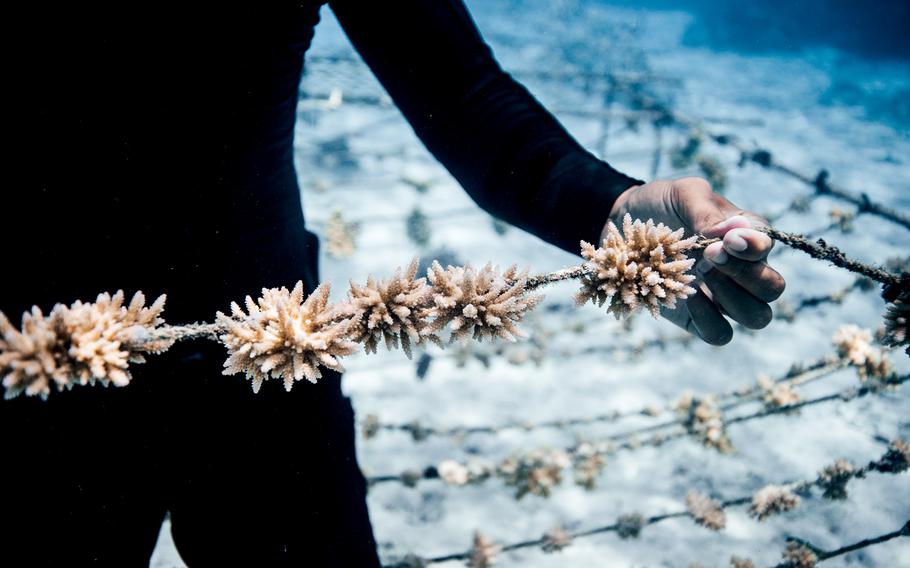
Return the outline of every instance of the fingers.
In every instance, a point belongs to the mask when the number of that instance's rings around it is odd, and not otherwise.
[[[728,254],[724,243],[713,243],[704,250],[702,264],[697,265],[697,272],[707,273],[712,267],[730,279],[744,290],[762,302],[771,302],[779,298],[785,288],[785,282],[782,276],[764,261],[751,262],[734,257]]]
[[[712,294],[713,300],[727,315],[747,328],[752,329],[761,329],[765,327],[771,322],[772,314],[770,306],[753,295],[720,271],[712,268],[709,262],[701,261],[708,265],[706,270],[702,265],[702,277]]]
[[[729,255],[748,261],[757,261],[766,258],[773,247],[773,240],[766,234],[753,228],[764,224],[757,218],[751,219],[746,215],[735,215],[703,231],[704,236],[711,238],[722,238],[723,248]]]
[[[707,343],[720,346],[729,343],[733,336],[733,331],[731,326],[721,313],[717,305],[708,298],[702,290],[698,290],[695,294],[688,299],[685,304],[690,316],[690,321],[686,327],[687,331],[694,333]]]

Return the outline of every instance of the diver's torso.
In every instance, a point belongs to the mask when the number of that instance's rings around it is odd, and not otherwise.
[[[315,239],[304,231],[292,149],[298,85],[305,53],[318,20],[319,2],[228,4],[209,9],[155,5],[76,8],[67,13],[35,9],[16,18],[13,44],[21,62],[8,80],[16,102],[9,111],[15,150],[8,155],[7,169],[13,172],[4,194],[3,220],[17,244],[4,255],[5,286],[0,309],[12,314],[35,302],[49,308],[51,302],[87,298],[101,290],[142,288],[149,294],[169,292],[169,320],[210,319],[214,309],[227,309],[226,301],[266,285],[292,285],[297,278],[315,282]]]

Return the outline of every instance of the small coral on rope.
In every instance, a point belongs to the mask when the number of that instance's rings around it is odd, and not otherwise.
[[[779,408],[789,406],[797,403],[802,400],[801,396],[794,390],[792,385],[787,383],[778,383],[763,375],[758,378],[758,387],[762,393],[762,400],[766,407],[771,408]]]
[[[899,439],[892,440],[886,453],[877,461],[872,464],[873,469],[880,472],[887,473],[901,473],[910,469],[910,445],[905,440]]]
[[[351,320],[333,321],[335,311],[327,305],[330,289],[327,284],[320,285],[304,300],[303,283],[299,281],[291,292],[286,288],[263,289],[257,301],[248,296],[246,300],[247,314],[238,304],[232,303],[231,317],[219,312],[216,319],[225,332],[219,337],[228,348],[229,356],[224,365],[224,374],[245,373],[252,381],[253,392],[258,392],[264,380],[271,378],[283,378],[286,390],[290,391],[295,381],[305,379],[315,383],[321,376],[321,367],[343,372],[339,358],[353,353],[357,346],[346,337]]]
[[[719,531],[725,528],[726,524],[726,515],[720,502],[694,491],[690,491],[686,497],[686,506],[696,523],[700,525],[715,531]]]
[[[786,486],[771,485],[767,485],[754,494],[749,511],[749,515],[761,521],[775,514],[789,511],[797,507],[801,499]]]
[[[551,553],[558,552],[571,545],[573,539],[569,533],[560,527],[556,527],[546,532],[543,537],[541,547],[544,553]]]
[[[823,497],[832,500],[843,500],[847,498],[847,483],[856,476],[856,468],[849,462],[843,459],[839,459],[830,465],[825,467],[819,474],[817,482],[819,486],[823,489]]]
[[[856,367],[862,381],[873,380],[885,380],[893,374],[893,367],[884,350],[874,348],[871,344],[872,334],[869,330],[860,328],[852,324],[839,326],[833,337],[832,341],[840,356],[844,358]]]
[[[494,564],[498,555],[501,551],[501,546],[496,544],[484,535],[479,532],[475,532],[472,549],[471,549],[467,564],[468,568],[488,568]]]
[[[419,263],[415,257],[403,273],[399,267],[389,280],[376,281],[370,275],[365,285],[350,283],[349,300],[341,309],[349,312],[349,316],[352,321],[349,333],[351,339],[364,345],[364,350],[368,353],[376,353],[378,344],[383,340],[389,350],[401,346],[408,358],[412,357],[412,346],[422,345],[424,337],[419,333],[427,323],[421,316],[431,296],[432,290],[426,283],[426,278],[415,279]]]
[[[616,534],[622,539],[639,538],[641,531],[645,525],[645,519],[640,513],[632,513],[621,515],[617,520]]]
[[[599,249],[583,240],[581,252],[590,273],[582,277],[582,287],[576,296],[576,302],[580,305],[590,301],[599,305],[609,302],[608,310],[618,318],[630,315],[645,307],[656,318],[662,306],[673,310],[677,302],[695,293],[695,289],[688,285],[696,278],[686,273],[696,261],[686,256],[685,251],[697,246],[697,237],[682,238],[683,229],[674,231],[662,224],[656,224],[651,220],[644,222],[632,219],[628,213],[623,220],[621,233],[611,221],[607,226],[607,233]]]
[[[562,480],[562,471],[572,463],[568,454],[561,450],[535,450],[521,457],[505,459],[498,468],[497,473],[505,479],[506,485],[516,487],[516,498],[519,499],[528,493],[545,497],[551,494],[552,488],[560,484]]]
[[[128,306],[124,306],[124,293],[120,291],[113,295],[101,293],[94,303],[77,301],[70,306],[57,304],[46,318],[37,306],[23,315],[21,329],[17,331],[4,314],[0,313],[0,367],[6,399],[22,393],[47,397],[53,383],[58,389],[69,388],[76,384],[92,384],[97,381],[105,385],[126,386],[131,380],[129,364],[145,362],[143,354],[163,352],[173,344],[174,339],[155,334],[164,321],[160,316],[167,298],[162,294],[150,307],[145,307],[145,297],[140,291],[135,294]]]
[[[790,540],[782,556],[782,565],[788,568],[815,568],[818,562],[818,558],[814,551],[804,544]]]
[[[353,222],[349,222],[345,220],[340,209],[335,209],[330,215],[325,228],[326,250],[329,255],[338,258],[350,257],[357,250],[356,239],[360,228],[359,223]]]
[[[883,341],[886,345],[897,346],[906,346],[905,352],[910,356],[910,322],[910,296],[904,296],[897,299],[892,303],[888,305],[884,318],[885,322],[885,336]]]
[[[503,272],[489,264],[477,271],[469,265],[462,267],[449,266],[445,269],[435,260],[428,270],[428,278],[432,286],[432,306],[421,316],[434,318],[420,333],[425,336],[434,337],[437,332],[450,325],[452,341],[468,338],[478,339],[497,338],[513,341],[524,334],[515,324],[522,320],[527,312],[537,306],[544,297],[540,295],[529,295],[526,290],[527,270],[521,272],[513,265]]]

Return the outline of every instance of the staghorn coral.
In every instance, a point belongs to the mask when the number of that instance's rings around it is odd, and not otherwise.
[[[677,302],[695,293],[695,289],[688,285],[696,278],[686,273],[696,261],[687,257],[683,252],[696,246],[696,237],[682,238],[683,229],[673,231],[662,224],[656,224],[651,220],[644,222],[637,220],[633,222],[629,214],[623,218],[622,233],[610,221],[600,249],[582,240],[582,255],[587,261],[584,266],[591,272],[581,277],[582,286],[576,297],[576,304],[581,305],[589,301],[601,306],[609,301],[608,310],[618,318],[630,315],[645,307],[656,318],[662,307],[673,309]]]
[[[282,288],[263,289],[257,301],[248,296],[246,300],[247,314],[237,303],[232,303],[230,317],[218,311],[217,320],[224,332],[219,338],[227,346],[229,355],[224,364],[224,375],[243,373],[252,380],[253,391],[258,392],[263,382],[270,378],[283,378],[286,391],[290,391],[294,382],[305,378],[314,383],[321,377],[320,366],[343,372],[339,358],[353,353],[357,347],[347,337],[350,320],[335,321],[331,318],[338,312],[327,305],[330,289],[328,284],[319,285],[304,301],[303,283],[299,280],[292,291]]]
[[[645,525],[645,519],[640,513],[632,513],[622,515],[617,519],[616,528],[617,535],[622,539],[639,538],[642,529]]]
[[[558,552],[572,544],[572,538],[570,534],[560,527],[555,527],[544,534],[541,547],[544,553],[551,553]]]
[[[474,536],[472,548],[470,552],[467,564],[468,568],[488,568],[494,564],[498,555],[501,551],[501,546],[496,544],[481,533],[477,531]]]
[[[715,531],[719,531],[725,528],[726,524],[726,515],[720,502],[694,491],[689,491],[686,497],[686,506],[696,523],[700,525]]]
[[[340,209],[337,209],[332,211],[325,227],[326,252],[331,256],[338,258],[350,257],[357,249],[356,241],[360,228],[359,223],[353,222],[349,222],[345,220]]]
[[[570,457],[562,450],[537,450],[516,458],[509,458],[503,461],[497,469],[497,473],[504,478],[506,485],[516,487],[516,499],[520,499],[527,494],[532,494],[547,497],[551,494],[552,488],[561,483],[562,479],[562,470],[568,467],[571,463]]]
[[[910,356],[910,329],[908,329],[908,322],[910,322],[910,296],[902,296],[887,306],[886,312],[884,316],[885,324],[885,334],[883,343],[897,347],[902,346],[906,346],[905,352]]]
[[[451,334],[450,341],[471,338],[481,340],[485,338],[498,338],[511,341],[524,335],[515,324],[521,321],[527,312],[539,304],[544,296],[528,294],[525,288],[527,270],[519,272],[515,264],[503,272],[489,264],[477,271],[469,265],[462,267],[447,266],[444,270],[438,262],[434,262],[428,270],[428,278],[432,286],[432,305],[420,315],[434,318],[420,333],[431,339],[446,326],[450,324]]]
[[[851,364],[859,366],[864,364],[869,357],[873,356],[874,350],[871,345],[872,335],[870,331],[851,324],[839,326],[832,338],[832,342],[837,350],[839,355],[848,360]]]
[[[815,568],[818,562],[818,558],[814,551],[804,544],[790,540],[782,556],[782,565],[791,568]]]
[[[581,453],[574,459],[573,468],[574,480],[576,484],[588,490],[593,490],[596,486],[597,479],[600,475],[606,466],[606,459],[599,453],[586,452],[588,453]]]
[[[378,415],[374,414],[368,414],[364,420],[362,426],[362,431],[364,439],[370,439],[375,437],[379,432],[381,425]]]
[[[348,333],[351,339],[364,345],[366,353],[376,353],[378,344],[383,340],[390,351],[400,345],[408,358],[412,358],[412,346],[422,346],[424,338],[419,332],[426,324],[421,315],[428,306],[432,290],[426,283],[426,278],[415,279],[420,261],[415,257],[404,271],[398,268],[390,279],[378,281],[369,276],[364,286],[351,282],[348,301],[339,308],[352,323]]]
[[[674,405],[677,414],[685,419],[685,425],[688,431],[700,438],[705,447],[711,447],[722,453],[729,453],[734,451],[734,446],[727,433],[726,426],[716,398],[712,395],[701,398],[693,398],[691,394],[685,393]]]
[[[57,327],[54,318],[46,318],[40,309],[36,306],[30,311],[23,314],[21,322],[21,331],[16,329],[0,311],[0,350],[0,372],[3,376],[3,383],[6,399],[12,398],[24,392],[28,396],[38,395],[44,397],[49,394],[51,384],[56,384],[60,388],[68,385],[73,375],[72,364],[68,357],[62,340],[57,333]]]
[[[467,484],[469,480],[469,473],[467,467],[452,459],[441,462],[437,467],[437,471],[440,479],[448,485],[458,486],[462,486]]]
[[[765,406],[769,408],[778,408],[795,404],[801,401],[802,397],[793,389],[792,385],[785,383],[778,383],[763,374],[758,380],[757,384],[762,393],[762,399]]]
[[[823,489],[823,497],[832,500],[843,500],[847,498],[847,492],[846,488],[849,481],[855,476],[856,470],[854,466],[849,462],[843,459],[838,459],[833,463],[825,467],[819,474],[817,481],[818,485]]]
[[[173,344],[175,338],[164,335],[159,328],[165,321],[160,317],[167,297],[163,295],[147,308],[142,292],[135,293],[128,306],[124,306],[124,293],[119,291],[113,295],[106,293],[99,294],[95,302],[76,301],[70,306],[57,304],[46,318],[37,306],[22,316],[21,331],[15,329],[4,315],[0,312],[0,367],[6,399],[22,394],[46,397],[52,384],[59,389],[98,382],[104,385],[126,386],[131,380],[129,364],[145,362],[143,354],[164,352]]]
[[[454,460],[445,460],[436,466],[436,473],[441,480],[448,485],[457,486],[462,486],[471,483],[479,483],[490,477],[493,469],[491,465],[486,461],[474,459],[465,464],[460,463]]]
[[[852,324],[839,326],[832,338],[833,343],[839,355],[851,363],[856,369],[862,381],[874,380],[879,381],[886,381],[893,373],[893,367],[884,350],[874,348],[871,344],[872,332]]]
[[[797,507],[801,499],[788,488],[784,486],[772,485],[767,485],[754,494],[752,500],[749,510],[749,515],[761,521],[775,514],[789,511]]]
[[[878,460],[871,464],[872,468],[879,472],[888,473],[900,473],[910,469],[910,445],[905,440],[899,439],[895,439],[890,442],[889,447],[885,454]]]

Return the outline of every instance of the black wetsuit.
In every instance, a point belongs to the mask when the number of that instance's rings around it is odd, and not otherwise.
[[[39,4],[7,17],[12,63],[4,82],[14,101],[6,107],[6,183],[2,210],[4,245],[0,308],[15,321],[28,306],[93,298],[100,291],[143,289],[150,299],[167,292],[166,319],[172,323],[212,319],[215,312],[265,286],[290,285],[302,278],[310,290],[317,281],[317,240],[304,227],[292,147],[299,79],[322,1],[223,2],[207,10],[191,4],[70,5],[62,10]],[[148,561],[164,512],[170,510],[178,549],[190,565],[372,566],[378,562],[365,504],[365,487],[355,459],[352,411],[332,372],[317,385],[299,384],[289,393],[270,382],[255,396],[245,378],[220,376],[224,348],[202,341],[183,344],[135,369],[133,382],[126,388],[78,388],[42,400],[20,398],[0,403],[4,531],[0,541],[0,565],[19,565],[13,555],[28,554],[28,564],[137,566]],[[498,67],[460,0],[340,1],[329,3],[352,41],[429,149],[487,211],[572,252],[580,239],[596,240],[617,193],[636,183],[583,150],[529,94]]]

